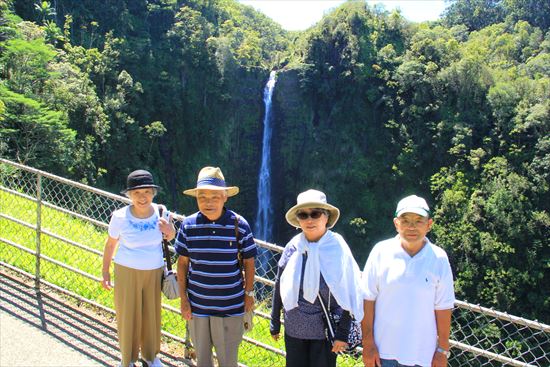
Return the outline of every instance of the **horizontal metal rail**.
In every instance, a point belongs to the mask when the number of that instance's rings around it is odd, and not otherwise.
[[[0,214],[0,218],[3,218],[7,220],[11,221],[28,228],[34,230],[35,230],[37,229],[36,225],[26,222],[5,214],[1,213]]]
[[[71,180],[43,171],[30,167],[14,162],[1,158],[0,157],[0,162],[15,167],[19,169],[45,177],[68,185],[69,186],[76,187],[83,190],[97,194],[104,197],[125,202],[129,204],[130,200],[127,198],[102,190]]]
[[[510,365],[516,367],[536,367],[536,366],[523,362],[519,361],[494,353],[475,347],[464,344],[456,341],[450,340],[451,347],[460,349],[467,352],[471,353],[477,356],[483,357]]]
[[[531,328],[543,331],[543,332],[550,333],[550,326],[542,323],[515,316],[502,312],[496,311],[492,309],[469,303],[457,300],[454,304],[458,307],[493,317],[502,320],[509,321],[515,324],[519,324]]]
[[[21,197],[25,199],[36,203],[38,201],[35,197],[24,194],[14,190],[8,188],[3,186],[0,186],[0,190],[17,196]]]
[[[43,233],[55,239],[76,247],[77,247],[83,250],[91,253],[100,257],[104,256],[103,255],[103,252],[92,248],[82,244],[78,242],[73,241],[64,237],[57,235],[54,233],[44,229],[42,229],[42,233]]]
[[[91,218],[86,216],[67,209],[58,206],[50,203],[46,201],[42,201],[42,205],[46,207],[63,213],[77,218],[81,220],[89,222],[93,224],[102,228],[108,228],[108,224]]]
[[[255,240],[255,241],[260,247],[271,250],[277,252],[282,253],[284,249],[284,247],[279,246],[275,244],[270,243],[262,240],[256,239]]]
[[[36,251],[20,245],[12,241],[2,237],[0,237],[0,242],[3,242],[11,246],[28,253],[32,255],[36,256]]]

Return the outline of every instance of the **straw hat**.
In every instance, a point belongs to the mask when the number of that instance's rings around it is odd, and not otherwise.
[[[332,228],[339,218],[340,213],[339,209],[327,203],[326,196],[323,192],[311,189],[301,193],[297,197],[297,204],[288,210],[285,216],[288,223],[296,228],[300,228],[299,222],[296,216],[297,212],[301,209],[312,208],[318,208],[327,210],[330,214],[327,224],[327,228]]]
[[[154,188],[159,189],[160,187],[155,184],[151,173],[145,170],[135,170],[128,175],[127,180],[127,188],[120,192],[125,195],[128,191],[137,189],[148,188]]]
[[[199,171],[196,187],[197,188],[189,189],[182,192],[187,195],[196,197],[197,193],[197,190],[223,190],[227,191],[227,196],[230,197],[235,195],[239,193],[239,188],[235,186],[227,186],[222,172],[219,167],[204,167]]]

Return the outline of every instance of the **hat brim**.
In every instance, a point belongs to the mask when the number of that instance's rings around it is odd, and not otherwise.
[[[405,208],[395,213],[395,217],[397,218],[406,213],[412,213],[417,214],[423,217],[430,217],[429,212],[424,209],[420,208]]]
[[[157,185],[151,184],[146,184],[144,185],[140,185],[129,188],[127,188],[121,191],[120,193],[124,195],[125,194],[129,191],[146,188],[153,188],[160,189],[161,187]]]
[[[239,188],[235,186],[228,187],[224,187],[212,185],[202,185],[202,186],[191,189],[190,189],[183,191],[183,194],[191,196],[196,197],[197,195],[198,190],[208,190],[223,191],[227,191],[227,196],[230,197],[237,195],[239,192]]]
[[[331,205],[326,203],[314,202],[303,202],[305,203],[298,204],[289,209],[286,214],[285,217],[288,223],[293,227],[300,228],[300,225],[297,217],[296,216],[297,212],[301,209],[312,208],[317,208],[329,210],[330,214],[329,218],[327,222],[327,227],[331,228],[335,225],[339,218],[340,214],[339,209]]]

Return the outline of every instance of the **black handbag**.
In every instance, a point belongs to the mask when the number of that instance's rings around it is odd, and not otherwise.
[[[330,310],[330,291],[329,296],[328,307],[326,307],[319,293],[318,296],[323,312],[323,320],[325,324],[325,334],[326,338],[332,345],[334,344],[336,331],[339,325],[341,317],[339,314],[335,313]],[[353,353],[357,347],[361,345],[362,341],[361,323],[352,317],[348,334],[348,339],[346,342],[348,346],[345,353]]]

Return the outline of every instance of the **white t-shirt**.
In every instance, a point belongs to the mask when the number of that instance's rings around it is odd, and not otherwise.
[[[131,213],[129,205],[113,212],[109,226],[108,231],[109,236],[118,240],[119,244],[117,252],[113,261],[117,264],[140,270],[147,270],[158,269],[164,265],[162,246],[162,234],[159,228],[159,215],[157,205],[153,204],[154,208],[154,212],[150,217],[142,219],[134,217]]]
[[[377,243],[370,253],[363,272],[363,280],[365,284],[366,300],[375,301],[374,338],[381,358],[397,360],[400,364],[430,366],[437,344],[437,330],[434,310],[452,309],[455,302],[452,272],[445,251],[428,240],[422,250],[412,257],[403,249],[398,236],[397,237]]]

